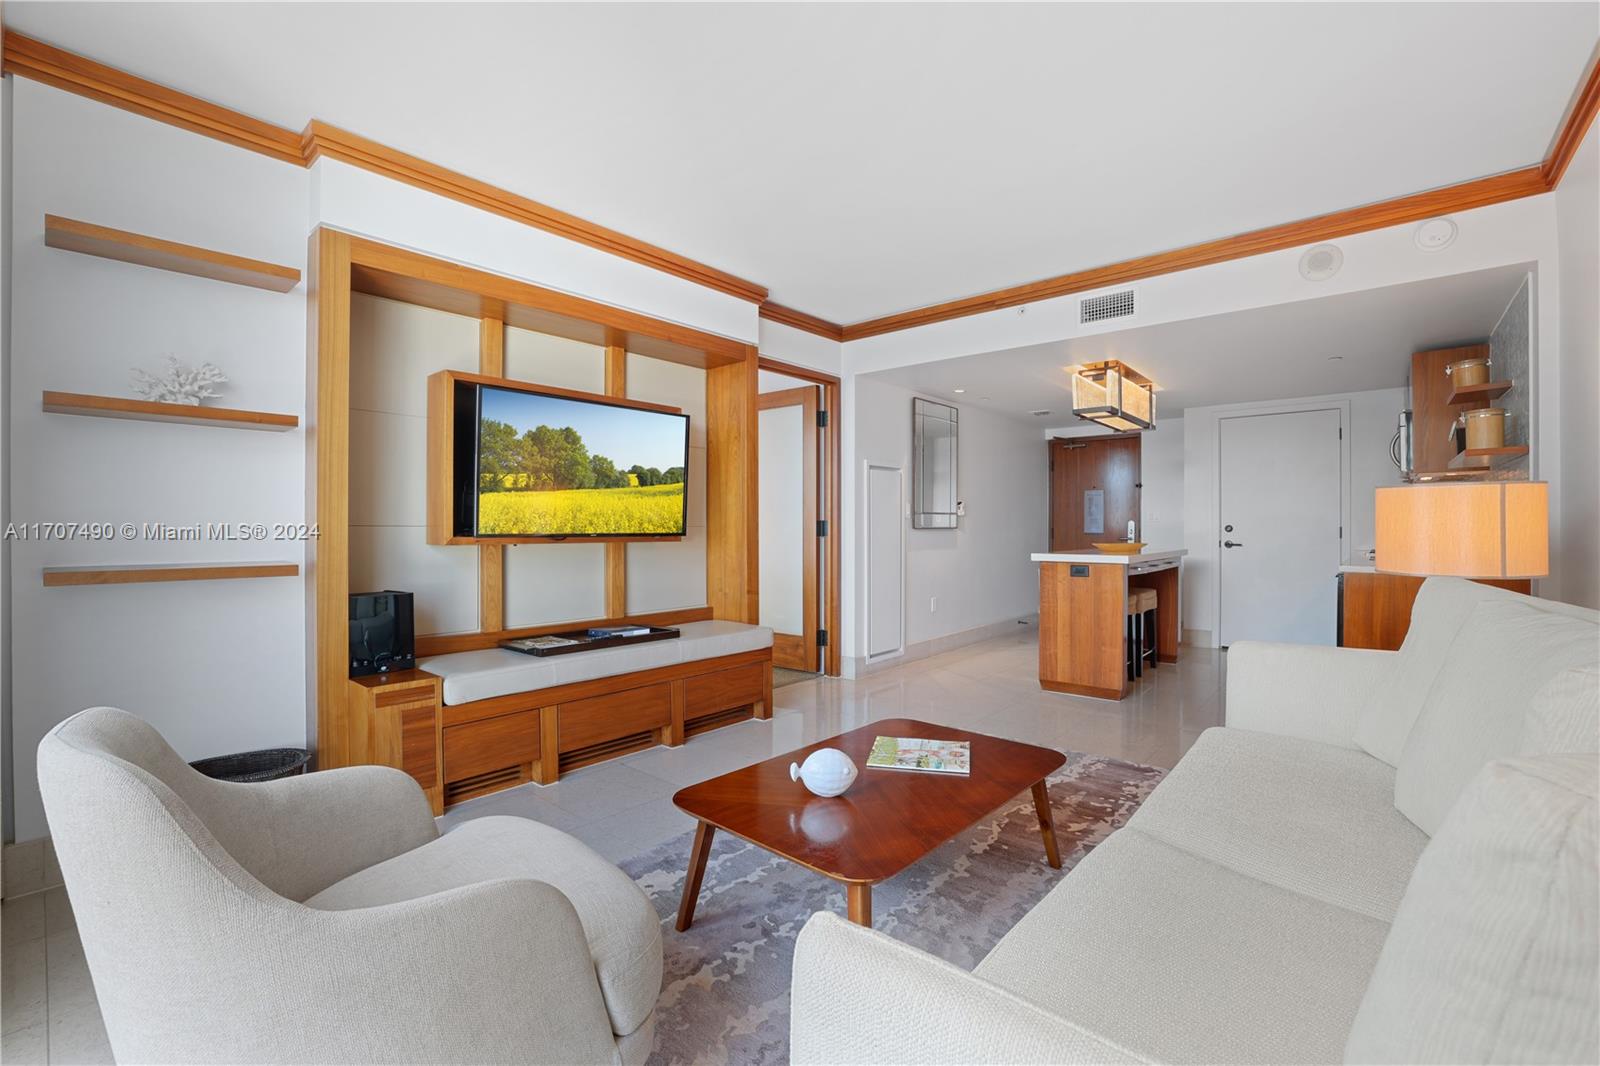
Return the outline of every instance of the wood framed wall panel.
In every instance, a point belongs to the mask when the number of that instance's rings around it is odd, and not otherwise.
[[[475,318],[500,317],[509,325],[601,346],[617,344],[634,353],[695,366],[742,362],[747,345],[740,341],[544,287],[352,235],[350,239],[354,283],[357,291]]]
[[[479,543],[479,627],[481,631],[493,632],[504,628],[504,543]],[[480,322],[479,373],[489,377],[502,377],[504,371],[505,323],[498,317],[484,317]]]
[[[842,425],[839,378],[805,367],[762,356],[759,360],[759,368],[818,384],[822,391],[822,411],[829,413],[828,424],[823,430],[824,466],[822,512],[830,532],[823,540],[824,578],[822,582],[824,625],[831,637],[823,652],[823,672],[829,676],[840,676],[842,667],[841,632],[841,540],[840,536],[841,502],[840,498]]]
[[[707,398],[707,456],[708,486],[716,489],[707,493],[707,602],[717,619],[755,624],[759,618],[757,439],[758,358],[754,348],[746,348],[747,358],[740,363],[707,368],[706,380]]]
[[[347,729],[349,550],[349,461],[351,262],[348,236],[338,232],[319,228],[310,237],[308,260],[307,434],[313,445],[306,449],[308,521],[319,527],[320,537],[305,541],[308,576],[307,631],[308,742],[314,743],[319,766],[348,766]]]
[[[627,548],[624,542],[608,542],[605,547],[604,580],[604,600],[606,613],[610,616],[621,616],[627,614]],[[621,344],[608,344],[604,356],[604,385],[606,397],[626,398],[627,349]]]
[[[802,583],[801,632],[797,634],[774,633],[774,656],[779,665],[806,671],[818,670],[816,639],[819,627],[820,575],[820,545],[817,524],[820,518],[819,451],[820,444],[818,427],[819,389],[813,385],[761,393],[758,397],[758,411],[782,407],[797,406],[801,409],[802,445],[802,503],[801,507]]]

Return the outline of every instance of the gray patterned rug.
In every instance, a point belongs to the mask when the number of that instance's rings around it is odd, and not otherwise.
[[[716,838],[692,928],[682,935],[673,929],[693,833],[686,833],[622,865],[653,901],[663,924],[666,974],[658,1005],[655,1050],[649,1064],[773,1064],[787,1062],[790,972],[795,939],[808,917],[819,909],[844,914],[844,890],[822,876],[723,833]],[[1064,869],[1055,871],[1046,864],[1031,798],[1026,792],[873,891],[874,928],[969,969],[1092,848],[1128,819],[1164,775],[1162,770],[1101,756],[1071,753],[1049,786]]]

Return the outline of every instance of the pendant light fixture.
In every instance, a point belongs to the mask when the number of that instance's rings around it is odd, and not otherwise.
[[[1154,384],[1119,361],[1110,360],[1077,368],[1073,374],[1073,413],[1079,417],[1118,431],[1135,431],[1153,429],[1155,420]]]

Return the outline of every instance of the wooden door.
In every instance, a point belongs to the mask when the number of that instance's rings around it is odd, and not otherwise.
[[[1128,521],[1133,521],[1142,537],[1140,502],[1141,435],[1135,433],[1079,438],[1058,438],[1049,442],[1051,485],[1050,516],[1050,551],[1088,550],[1094,542],[1126,540]]]
[[[761,547],[759,562],[760,623],[774,630],[773,661],[776,666],[808,672],[820,670],[818,650],[820,571],[819,506],[819,474],[818,387],[806,386],[760,394],[758,420],[760,471],[758,500]]]

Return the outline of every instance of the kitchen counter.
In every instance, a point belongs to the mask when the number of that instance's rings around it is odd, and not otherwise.
[[[1176,663],[1179,655],[1181,563],[1187,549],[1143,550],[1135,554],[1108,553],[1096,549],[1035,553],[1030,558],[1040,566],[1039,684],[1047,690],[1114,700],[1124,698],[1133,679],[1128,678],[1127,602],[1130,589],[1153,588],[1158,598],[1152,637],[1158,663]],[[1153,670],[1157,665],[1148,662],[1142,669]]]
[[[1079,551],[1035,553],[1031,556],[1032,561],[1042,563],[1106,563],[1125,566],[1177,560],[1187,554],[1187,549],[1161,550],[1146,550],[1133,554],[1111,553],[1093,549]]]

